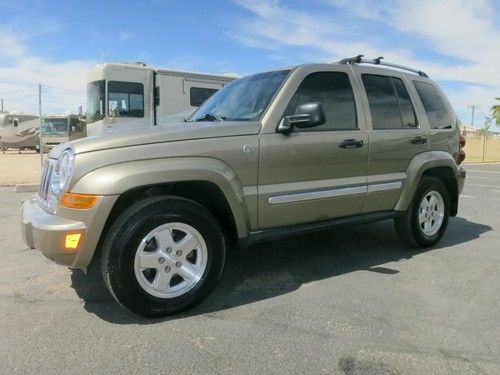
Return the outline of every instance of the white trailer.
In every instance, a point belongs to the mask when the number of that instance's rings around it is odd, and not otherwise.
[[[36,150],[39,146],[38,136],[39,128],[39,116],[21,113],[12,112],[10,113],[0,113],[0,148],[4,153],[7,148],[16,148],[20,150],[27,149]]]
[[[118,131],[157,126],[174,121],[180,121],[191,114],[209,97],[229,82],[237,78],[232,76],[160,69],[149,67],[142,63],[107,63],[95,66],[88,75],[87,92],[87,135],[92,136],[113,133]]]

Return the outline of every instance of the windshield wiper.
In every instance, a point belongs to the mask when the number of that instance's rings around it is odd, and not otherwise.
[[[220,117],[210,113],[208,113],[204,116],[202,117],[195,120],[195,121],[199,122],[200,121],[220,121],[225,120],[225,117]]]

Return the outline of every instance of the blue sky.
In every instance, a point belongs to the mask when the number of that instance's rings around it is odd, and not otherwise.
[[[500,7],[500,0],[446,0],[432,1],[418,0],[396,1],[301,0],[279,1],[275,0],[153,1],[9,1],[0,0],[0,57],[0,97],[4,97],[6,109],[31,111],[36,109],[36,82],[44,85],[44,112],[76,111],[78,104],[84,104],[86,72],[96,63],[108,61],[141,60],[152,66],[244,75],[273,67],[309,62],[323,62],[361,53],[369,57],[384,56],[389,60],[418,67],[437,80],[449,96],[456,111],[463,121],[470,123],[469,105],[479,105],[475,125],[482,125],[484,115],[500,94],[500,17],[493,17]]]

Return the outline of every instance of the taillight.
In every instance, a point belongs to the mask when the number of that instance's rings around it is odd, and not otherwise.
[[[466,155],[463,149],[463,148],[466,144],[466,139],[461,134],[459,140],[459,145],[457,157],[457,161],[456,159],[457,164],[461,164],[465,159]]]
[[[460,135],[460,138],[459,143],[460,147],[458,148],[463,148],[466,144],[466,138],[464,136]]]

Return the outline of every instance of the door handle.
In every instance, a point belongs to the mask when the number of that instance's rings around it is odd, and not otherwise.
[[[425,144],[427,141],[427,137],[417,136],[411,140],[410,143],[415,144]]]
[[[339,145],[340,148],[348,148],[346,149],[358,148],[362,147],[364,143],[363,140],[351,139],[345,139],[347,140],[343,140]]]

